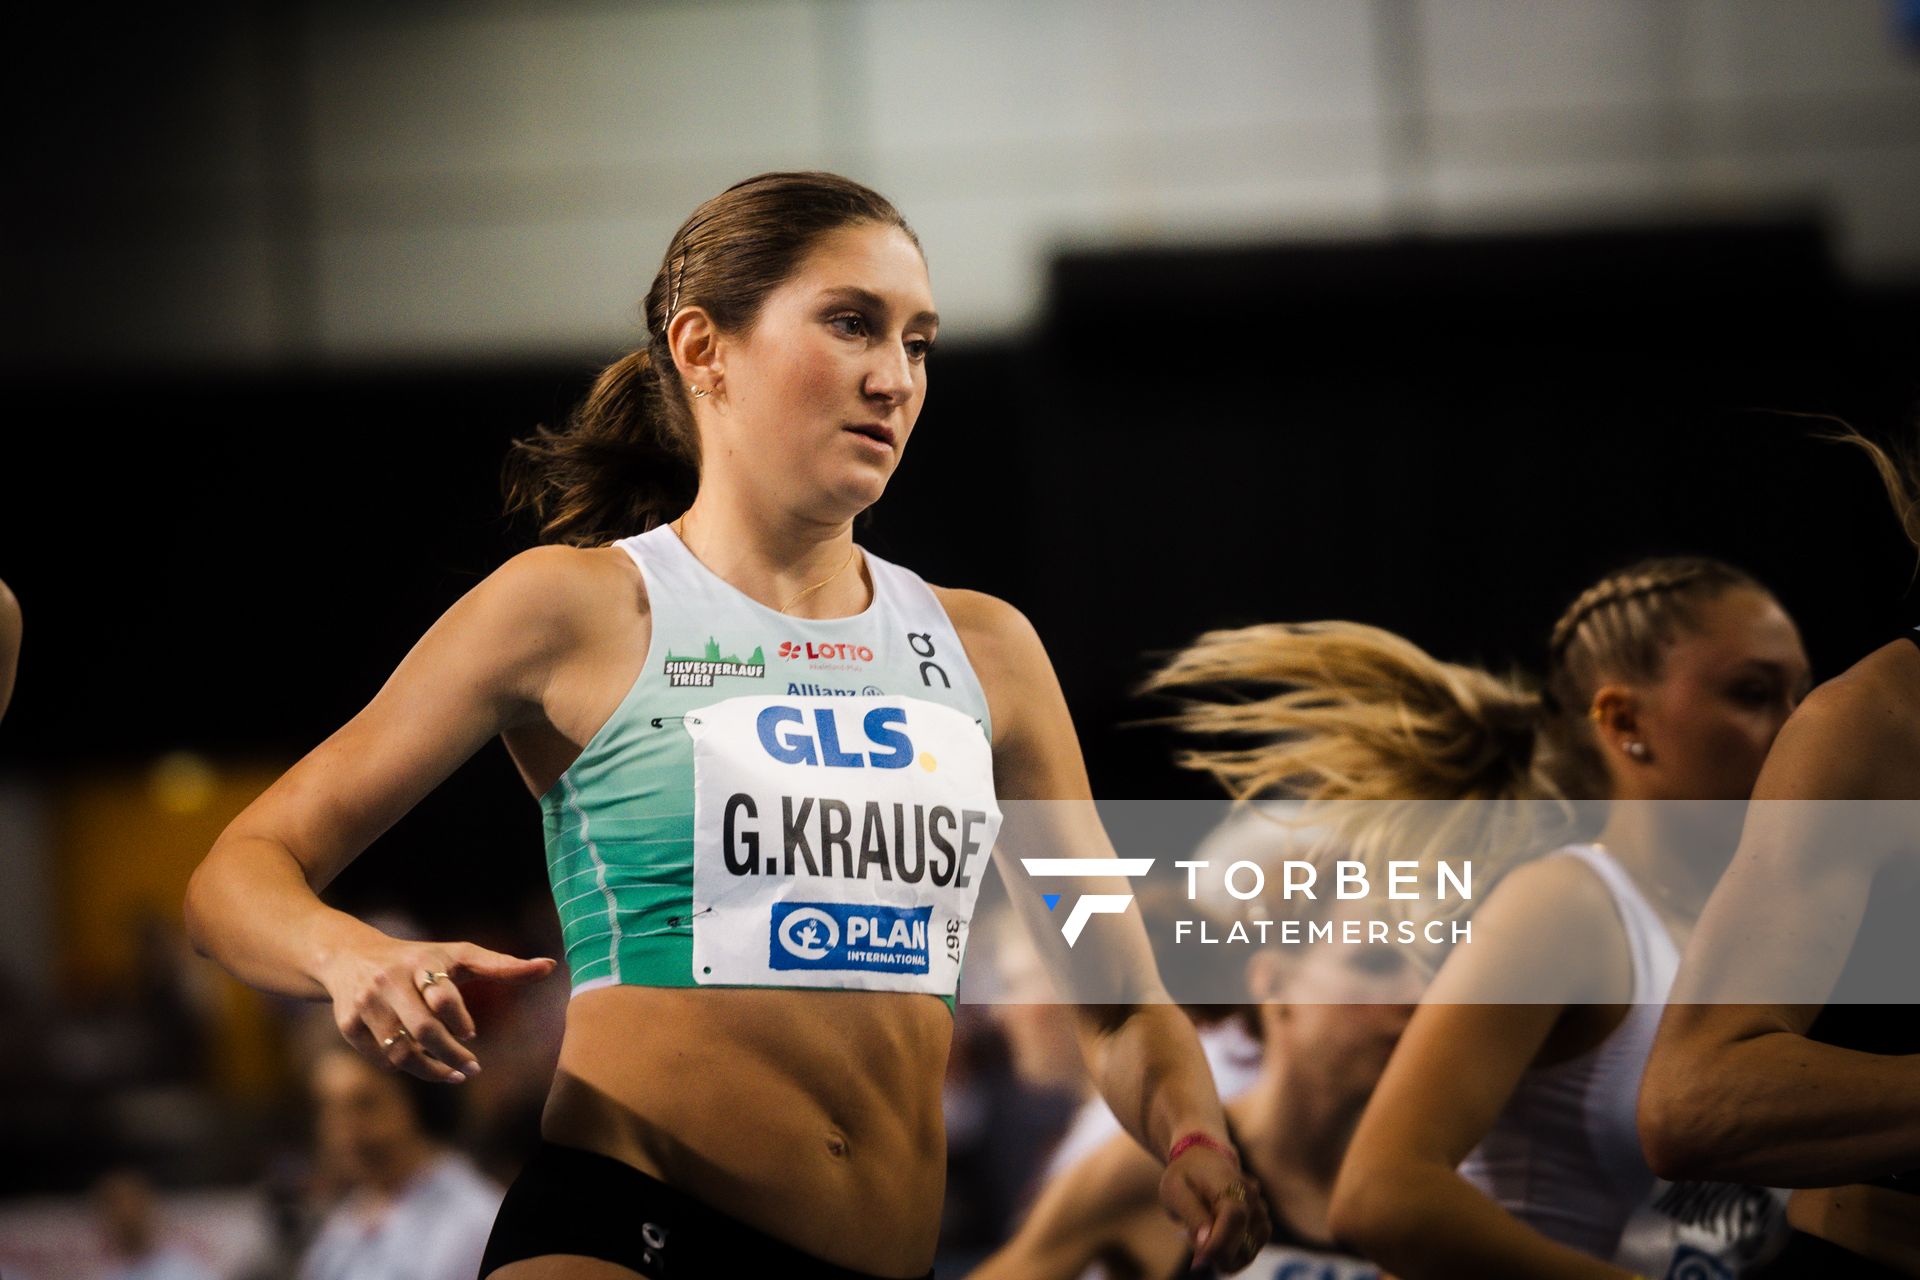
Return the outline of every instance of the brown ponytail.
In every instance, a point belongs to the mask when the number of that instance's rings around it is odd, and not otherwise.
[[[737,184],[699,206],[671,239],[643,304],[648,342],[603,371],[561,431],[542,426],[510,449],[503,477],[507,512],[531,512],[543,542],[595,547],[675,518],[691,504],[699,484],[699,439],[690,399],[667,346],[667,329],[675,314],[691,305],[703,308],[723,333],[749,332],[767,296],[791,277],[815,242],[832,231],[865,222],[897,227],[919,243],[900,214],[883,196],[853,181],[827,172],[765,173]]]
[[[513,442],[507,461],[504,482],[508,513],[526,510],[535,514],[541,542],[593,547],[651,528],[690,505],[698,482],[697,449],[658,408],[661,395],[648,348],[641,348],[603,370],[562,431],[542,426],[531,437]]]

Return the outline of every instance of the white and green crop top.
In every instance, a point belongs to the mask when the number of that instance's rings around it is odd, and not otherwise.
[[[854,617],[814,620],[788,617],[748,597],[707,569],[666,525],[617,543],[639,566],[650,602],[653,634],[642,671],[620,705],[542,801],[548,867],[575,993],[610,985],[812,987],[954,994],[970,918],[1000,821],[992,780],[990,722],[983,692],[945,610],[919,576],[864,552],[874,590],[869,608]]]

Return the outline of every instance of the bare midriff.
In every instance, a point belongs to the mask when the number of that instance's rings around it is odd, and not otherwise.
[[[932,1264],[944,1191],[945,1161],[942,1084],[952,1034],[952,1015],[936,996],[900,993],[613,986],[582,993],[571,1001],[556,1078],[542,1120],[547,1140],[617,1158],[762,1232],[835,1264],[894,1278],[924,1275]]]

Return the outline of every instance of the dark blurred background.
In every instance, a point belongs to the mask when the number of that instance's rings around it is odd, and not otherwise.
[[[178,890],[218,829],[283,767],[351,716],[436,615],[528,539],[500,516],[499,467],[510,439],[563,417],[595,373],[638,336],[637,301],[685,211],[736,178],[771,167],[836,167],[891,195],[923,236],[945,325],[912,449],[862,539],[933,581],[999,593],[1032,617],[1061,674],[1100,796],[1206,796],[1131,690],[1156,660],[1208,628],[1279,619],[1352,618],[1399,630],[1444,657],[1538,670],[1551,620],[1597,574],[1649,553],[1704,551],[1757,572],[1795,613],[1822,678],[1914,619],[1914,560],[1863,458],[1813,438],[1838,418],[1892,440],[1920,422],[1920,61],[1911,4],[1644,2],[977,6],[800,1],[704,5],[236,6],[110,22],[81,11],[13,45],[7,82],[18,156],[6,190],[0,569],[27,617],[19,690],[0,733],[0,1107],[0,1188],[43,1243],[14,1262],[46,1268],[86,1216],[67,1195],[127,1162],[184,1196],[239,1196],[203,1213],[201,1249],[228,1275],[249,1247],[222,1240],[304,1139],[295,1011],[252,997],[182,951]],[[341,877],[329,899],[420,931],[536,950],[552,946],[535,809],[497,746],[485,750]],[[1018,1196],[997,1184],[951,1226],[955,1250],[992,1242]],[[528,1103],[505,1098],[487,1140],[505,1177]],[[991,1024],[968,1025],[971,1072],[1005,1069]]]

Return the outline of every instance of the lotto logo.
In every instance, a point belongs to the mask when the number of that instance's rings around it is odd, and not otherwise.
[[[779,657],[788,661],[802,659],[813,661],[823,660],[866,663],[874,660],[874,652],[869,646],[845,643],[797,642],[783,640],[778,649]]]

